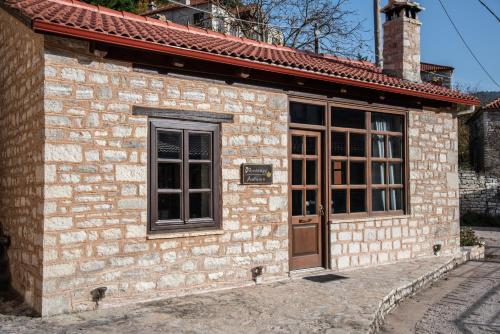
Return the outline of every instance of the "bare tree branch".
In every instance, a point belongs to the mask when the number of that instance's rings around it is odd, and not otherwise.
[[[357,57],[367,51],[367,43],[362,37],[363,21],[356,17],[357,13],[349,8],[350,0],[214,0],[213,2],[231,13],[238,19],[257,22],[255,24],[237,20],[233,23],[244,36],[261,40],[265,40],[266,34],[274,27],[282,32],[284,44],[291,47],[307,50],[314,51],[315,29],[319,31],[319,44],[321,52],[344,56]]]

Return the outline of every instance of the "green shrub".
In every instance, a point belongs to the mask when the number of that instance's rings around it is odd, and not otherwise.
[[[483,214],[476,213],[472,212],[467,212],[460,217],[460,226],[471,226],[494,227],[500,227],[500,216],[494,216]]]
[[[475,234],[475,233],[472,229],[467,227],[460,230],[460,245],[463,246],[470,246],[483,245],[483,244]]]

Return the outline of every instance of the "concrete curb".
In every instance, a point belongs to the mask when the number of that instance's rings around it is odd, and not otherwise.
[[[447,272],[464,263],[471,260],[480,260],[485,258],[485,246],[474,246],[472,247],[462,247],[459,253],[452,259],[446,263],[405,285],[393,290],[381,301],[372,321],[370,325],[368,333],[376,333],[383,323],[385,315],[389,313],[393,309],[401,302],[407,298],[417,293],[428,285],[443,277]]]

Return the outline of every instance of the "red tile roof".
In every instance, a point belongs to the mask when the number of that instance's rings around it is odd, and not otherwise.
[[[497,99],[487,104],[483,107],[481,108],[484,110],[488,110],[499,109],[500,111],[500,98]]]
[[[383,74],[380,68],[369,62],[350,60],[338,57],[313,54],[282,46],[277,46],[243,38],[239,38],[197,28],[189,27],[123,12],[115,11],[104,7],[91,5],[74,0],[0,0],[0,6],[20,17],[31,22],[34,30],[38,32],[54,33],[160,52],[235,65],[278,73],[360,87],[401,94],[470,105],[476,105],[480,102],[474,97],[427,83],[414,83]]]
[[[454,69],[454,67],[443,65],[434,64],[421,62],[421,71],[431,72],[440,71],[453,71]]]

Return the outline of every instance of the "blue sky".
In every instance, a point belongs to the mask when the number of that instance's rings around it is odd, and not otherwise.
[[[468,52],[443,11],[438,0],[420,0],[419,2],[426,10],[421,14],[422,28],[421,42],[422,46],[422,61],[446,65],[455,66],[454,81],[481,90],[500,90],[486,75]],[[446,8],[467,42],[482,63],[499,84],[500,82],[500,23],[482,6],[478,0],[442,0]],[[359,17],[366,20],[364,24],[366,39],[370,42],[370,46],[373,51],[373,23],[372,0],[351,0],[351,7],[357,10]],[[500,16],[500,0],[483,0],[496,14]],[[388,1],[382,0],[382,8]]]

